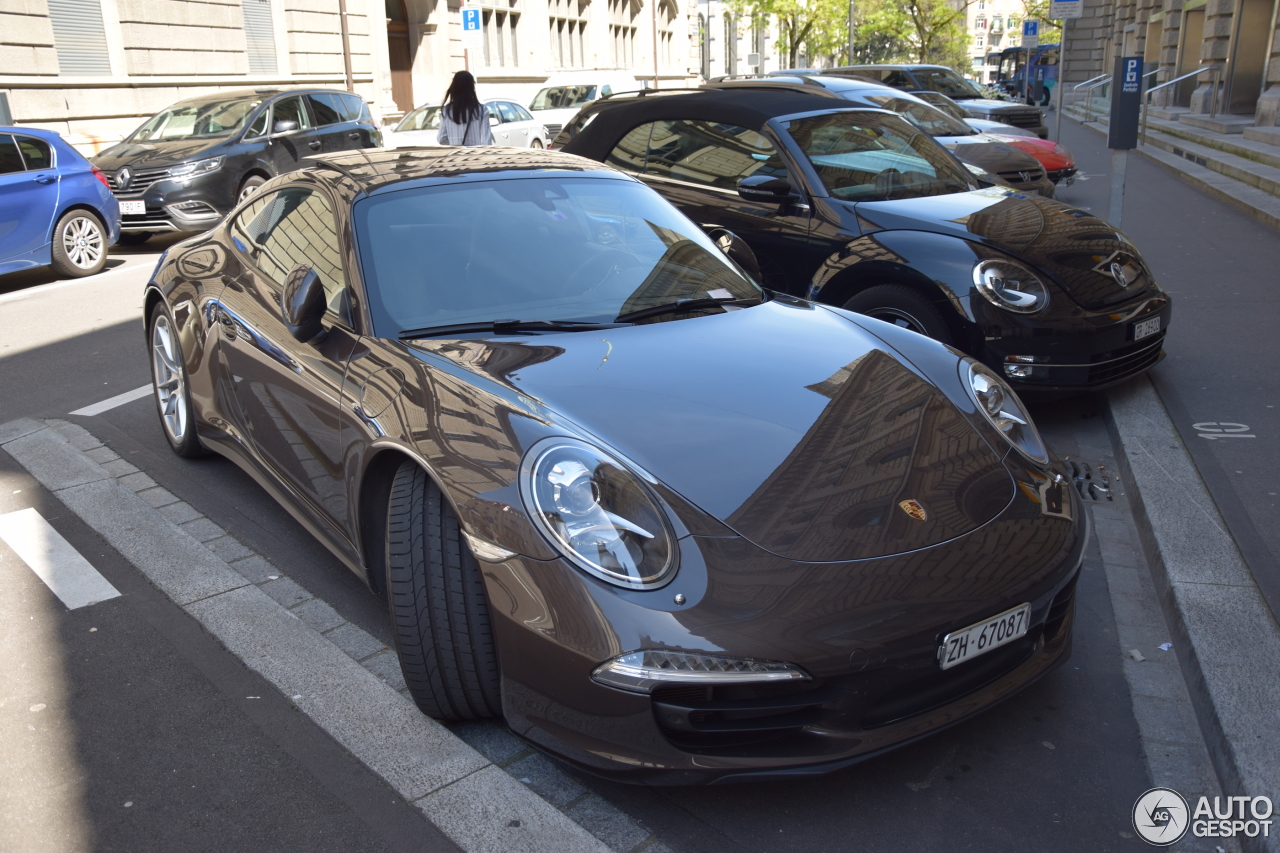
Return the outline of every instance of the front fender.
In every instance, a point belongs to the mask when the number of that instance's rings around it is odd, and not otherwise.
[[[895,230],[871,232],[850,242],[829,257],[819,268],[811,281],[807,295],[810,300],[840,306],[852,295],[866,286],[888,280],[912,284],[938,303],[946,303],[963,319],[974,323],[972,268],[981,255],[974,244],[951,236],[922,231]]]

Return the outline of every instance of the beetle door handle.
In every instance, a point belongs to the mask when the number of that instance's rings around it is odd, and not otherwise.
[[[314,150],[319,149],[321,145],[321,141],[315,140],[308,143],[309,147]]]

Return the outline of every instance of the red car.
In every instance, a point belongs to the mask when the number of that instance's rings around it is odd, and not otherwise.
[[[1073,181],[1077,170],[1073,156],[1067,148],[1059,143],[1036,137],[1002,135],[988,132],[987,135],[995,137],[1003,143],[1021,150],[1036,158],[1043,166],[1049,179],[1056,185],[1069,186]]]

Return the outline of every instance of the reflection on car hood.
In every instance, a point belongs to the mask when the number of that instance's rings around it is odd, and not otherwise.
[[[945,541],[977,528],[1000,512],[1012,498],[1013,481],[997,455],[948,399],[873,335],[844,317],[801,303],[772,302],[730,313],[606,330],[502,340],[422,341],[413,344],[536,398],[586,430],[755,544],[780,556],[802,561],[831,562],[901,553]]]
[[[124,142],[111,147],[92,158],[91,162],[102,170],[113,171],[127,164],[135,170],[162,168],[210,155],[206,152],[227,142],[230,137],[221,137],[214,139],[204,139],[134,142]]]
[[[975,164],[990,172],[999,173],[1014,171],[1026,171],[1039,172],[1039,163],[1035,158],[1023,151],[985,134],[974,134],[966,136],[935,137],[935,140],[949,149],[963,162]]]
[[[919,198],[856,203],[857,215],[882,229],[928,231],[980,241],[1022,259],[1056,277],[1069,294],[1083,307],[1095,309],[1129,300],[1147,289],[1153,280],[1135,247],[1117,229],[1090,213],[1046,198],[996,187],[969,192]],[[1121,285],[1111,267],[1118,262],[1125,283]]]

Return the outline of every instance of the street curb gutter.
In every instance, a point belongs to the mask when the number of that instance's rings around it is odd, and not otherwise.
[[[141,472],[119,479],[89,455],[100,442],[75,425],[23,419],[0,425],[0,446],[70,509],[242,661],[277,687],[333,738],[415,807],[467,853],[609,853],[606,845],[437,722],[425,716],[393,688],[349,656],[121,481],[133,476],[156,486]]]
[[[1149,378],[1144,376],[1110,391],[1108,427],[1112,430],[1142,544],[1151,569],[1208,751],[1227,795],[1280,797],[1280,678],[1280,630]],[[1239,838],[1247,853],[1280,853],[1280,836],[1274,831],[1269,838]]]

